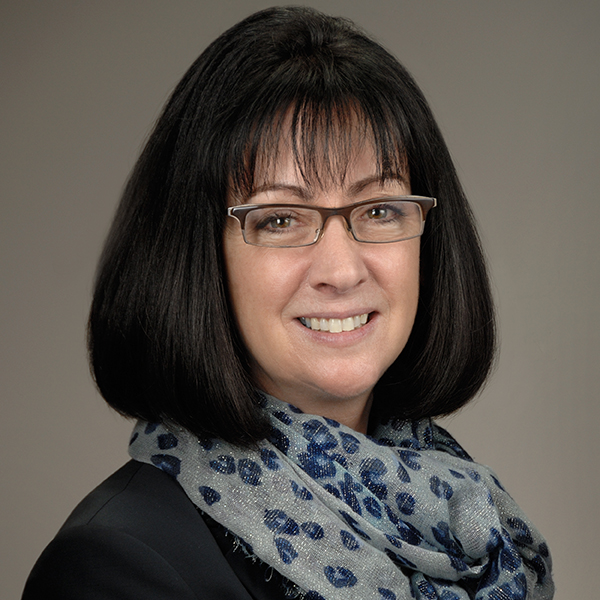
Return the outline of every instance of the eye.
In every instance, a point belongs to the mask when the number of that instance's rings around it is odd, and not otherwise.
[[[282,213],[270,213],[265,215],[261,215],[262,217],[255,225],[256,230],[269,230],[267,229],[275,230],[290,229],[295,223],[294,215]]]
[[[378,203],[366,206],[360,211],[355,214],[355,220],[362,221],[366,224],[388,224],[397,223],[405,217],[405,210],[401,203],[395,202],[387,202],[383,203]]]
[[[378,207],[373,207],[368,210],[367,214],[367,218],[375,220],[384,219],[388,217],[388,212],[389,212],[387,208],[382,206],[376,206]]]
[[[287,228],[291,225],[291,221],[292,221],[290,217],[275,217],[269,222],[269,226],[275,228]]]

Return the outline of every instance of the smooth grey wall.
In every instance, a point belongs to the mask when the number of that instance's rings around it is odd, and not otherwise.
[[[446,424],[478,460],[493,466],[512,494],[548,538],[555,558],[558,599],[596,598],[596,539],[600,538],[597,429],[600,331],[598,320],[600,204],[598,198],[600,119],[600,5],[597,1],[509,0],[371,0],[367,2],[324,0],[309,3],[325,11],[352,17],[392,50],[412,71],[428,96],[442,127],[475,210],[489,258],[499,310],[502,351],[495,378],[476,402]],[[96,2],[15,0],[0,3],[0,245],[2,256],[0,300],[1,336],[2,467],[0,597],[17,598],[34,560],[81,497],[127,459],[126,448],[130,425],[109,411],[93,388],[85,362],[84,329],[95,263],[124,180],[168,92],[206,44],[234,22],[269,3],[249,0],[212,1],[106,0]]]

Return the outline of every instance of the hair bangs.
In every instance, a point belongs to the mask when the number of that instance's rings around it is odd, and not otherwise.
[[[256,103],[261,109],[246,123],[242,123],[236,137],[239,142],[232,145],[230,180],[231,184],[230,195],[243,202],[271,177],[283,152],[290,152],[300,176],[309,187],[322,187],[333,184],[343,184],[349,166],[366,144],[370,144],[375,160],[375,168],[382,181],[400,176],[409,181],[408,165],[405,139],[409,136],[392,111],[386,110],[383,102],[375,102],[370,98],[361,102],[354,94],[316,94],[278,99],[265,93]]]

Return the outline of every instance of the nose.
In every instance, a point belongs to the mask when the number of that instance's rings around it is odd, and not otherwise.
[[[309,276],[309,282],[312,287],[323,290],[345,293],[359,285],[368,278],[368,270],[363,258],[361,244],[354,240],[348,230],[345,220],[342,216],[331,216],[324,225],[324,230],[318,243],[310,247],[312,252]]]

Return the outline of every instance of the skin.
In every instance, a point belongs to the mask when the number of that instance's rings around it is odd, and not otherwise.
[[[373,388],[382,375],[403,350],[413,325],[417,307],[419,287],[419,238],[387,244],[368,244],[356,242],[347,232],[342,217],[336,216],[327,221],[323,237],[316,245],[300,248],[265,248],[246,245],[238,222],[230,217],[224,235],[224,249],[230,296],[238,326],[253,361],[253,374],[257,387],[282,400],[293,404],[305,412],[332,418],[360,432],[366,433]],[[337,207],[373,198],[410,194],[410,184],[404,177],[379,182],[373,149],[367,144],[352,158],[342,183],[329,181],[318,187],[309,186],[299,174],[289,148],[283,147],[274,166],[260,178],[256,193],[243,201],[249,203],[303,203],[326,207]],[[335,334],[307,329],[300,321],[300,317],[343,318],[369,312],[369,322],[359,329]],[[231,204],[240,204],[240,199],[231,199]]]

